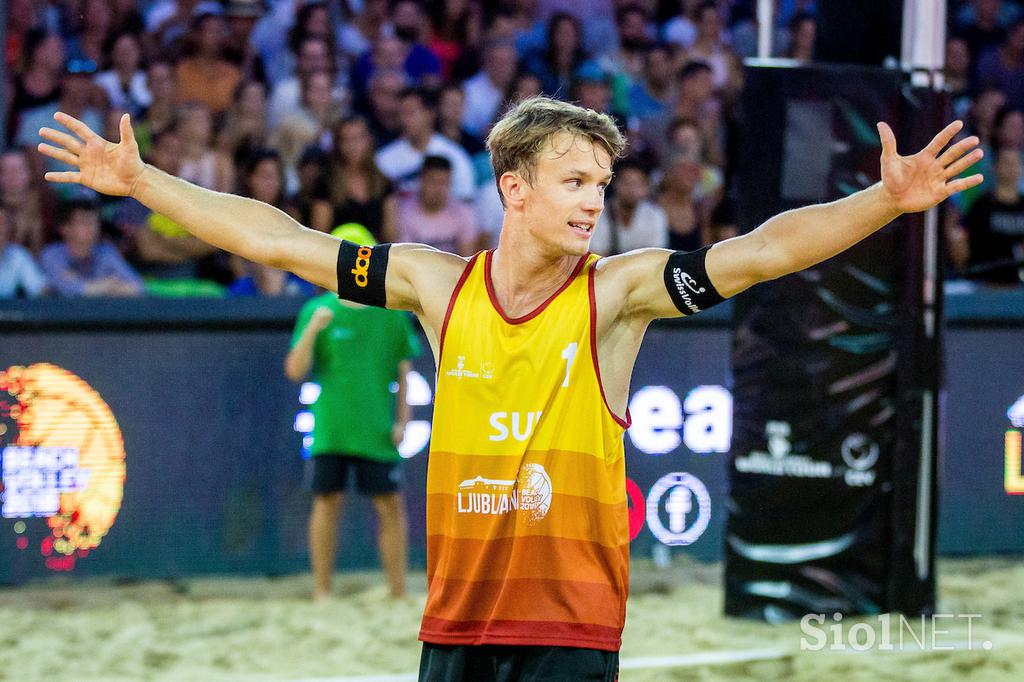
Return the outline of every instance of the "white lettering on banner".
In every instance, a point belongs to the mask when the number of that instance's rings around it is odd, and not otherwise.
[[[495,412],[490,415],[489,421],[490,425],[495,432],[489,436],[489,441],[498,442],[507,440],[510,432],[506,420],[511,423],[511,434],[514,439],[521,442],[527,440],[540,420],[543,411],[534,412]]]
[[[728,390],[721,386],[713,385],[696,386],[681,403],[675,392],[665,386],[646,386],[635,393],[629,403],[632,425],[628,432],[633,445],[644,453],[658,455],[670,452],[683,443],[693,452],[702,454],[728,451],[731,447],[733,400]]]
[[[636,392],[628,405],[632,419],[632,425],[628,431],[629,436],[635,447],[648,454],[665,454],[677,448],[682,441],[678,430],[683,426],[682,406],[677,396],[670,388],[663,386],[647,386]]]
[[[89,478],[89,471],[79,468],[79,449],[70,447],[41,447],[12,445],[5,447],[0,455],[2,461],[3,517],[12,518],[53,515],[59,512],[61,494],[75,492],[86,488]]]
[[[694,388],[683,401],[683,408],[687,416],[684,424],[683,441],[691,451],[699,453],[721,453],[728,452],[731,443],[732,429],[733,399],[731,393],[721,386],[706,385]]]

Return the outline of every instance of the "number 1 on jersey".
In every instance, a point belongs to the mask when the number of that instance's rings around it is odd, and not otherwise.
[[[570,375],[571,367],[576,355],[578,347],[578,342],[571,342],[563,351],[561,356],[566,362],[566,372],[562,387],[568,387]]]

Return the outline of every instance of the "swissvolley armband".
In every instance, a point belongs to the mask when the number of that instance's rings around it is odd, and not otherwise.
[[[338,294],[339,298],[359,303],[383,308],[386,304],[385,278],[390,244],[381,244],[374,246],[364,246],[348,241],[342,241],[339,249],[337,266]]]
[[[690,252],[676,251],[669,256],[664,272],[664,281],[669,295],[677,309],[685,315],[692,315],[707,309],[725,300],[718,292],[710,281],[706,269],[706,258],[709,247]]]

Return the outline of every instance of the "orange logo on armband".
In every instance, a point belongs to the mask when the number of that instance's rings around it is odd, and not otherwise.
[[[357,256],[355,268],[350,271],[354,275],[355,282],[358,287],[365,288],[368,284],[368,271],[372,251],[369,247],[361,246],[357,252]]]

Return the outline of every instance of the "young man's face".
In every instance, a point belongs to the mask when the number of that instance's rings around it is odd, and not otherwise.
[[[433,130],[433,112],[416,96],[407,96],[399,102],[399,112],[403,134],[407,137],[414,138],[429,136]]]
[[[68,247],[76,251],[89,251],[98,243],[100,232],[100,222],[98,212],[90,210],[74,210],[61,230],[63,238]]]
[[[434,168],[425,171],[421,174],[419,186],[419,193],[421,205],[429,211],[440,211],[449,203],[451,180],[451,171],[438,168]]]
[[[524,186],[523,210],[527,229],[531,237],[549,250],[564,255],[582,255],[587,253],[593,230],[604,206],[604,192],[611,178],[611,157],[607,150],[585,138],[560,132],[548,142],[538,156],[533,184]]]

